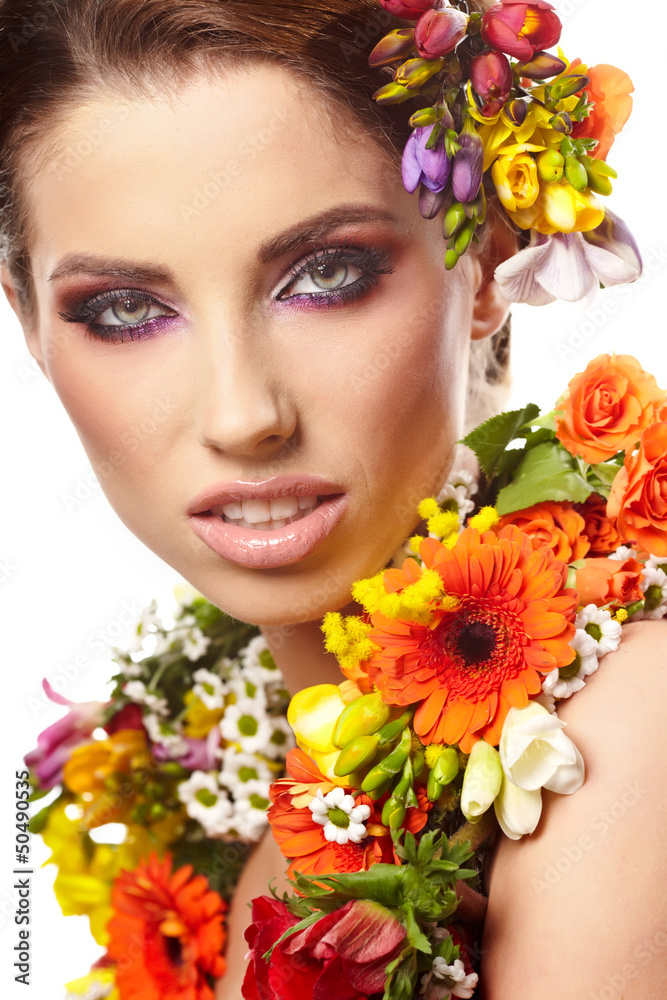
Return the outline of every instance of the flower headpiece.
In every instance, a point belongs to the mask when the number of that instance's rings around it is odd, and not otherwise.
[[[487,207],[486,187],[494,190],[513,224],[530,234],[529,245],[500,265],[494,274],[508,300],[540,305],[559,298],[575,302],[598,287],[633,281],[641,274],[641,259],[634,239],[622,221],[603,207],[597,196],[609,196],[616,173],[605,161],[615,136],[626,123],[632,108],[633,83],[624,71],[608,65],[588,67],[578,59],[568,62],[560,48],[557,55],[545,50],[559,43],[562,25],[551,4],[542,0],[499,0],[486,13],[470,12],[466,0],[379,0],[388,12],[416,24],[388,32],[370,52],[369,66],[388,68],[394,77],[372,95],[379,104],[396,104],[420,96],[423,105],[409,116],[413,130],[402,155],[402,179],[407,192],[419,191],[419,208],[423,218],[432,219],[444,208],[445,267],[453,268],[485,223]]]

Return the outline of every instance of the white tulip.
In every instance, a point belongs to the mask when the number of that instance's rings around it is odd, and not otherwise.
[[[494,809],[499,824],[505,835],[514,840],[520,839],[523,835],[533,833],[539,821],[542,807],[541,793],[540,789],[528,791],[516,785],[504,776],[500,792],[494,802]]]
[[[503,771],[498,753],[495,748],[483,740],[480,740],[473,745],[464,774],[461,798],[461,809],[467,820],[472,823],[478,822],[499,793],[502,781]]]
[[[585,772],[583,759],[572,741],[562,731],[565,723],[541,705],[532,701],[523,708],[510,707],[503,727],[499,746],[500,758],[506,778],[526,791],[535,791],[543,787],[562,794],[570,794],[578,789],[584,781]]]

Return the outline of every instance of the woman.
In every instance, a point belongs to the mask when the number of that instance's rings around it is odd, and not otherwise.
[[[22,324],[30,353],[60,395],[115,511],[136,536],[225,612],[261,627],[292,694],[308,685],[339,681],[338,664],[323,648],[319,622],[327,610],[361,611],[349,598],[352,581],[375,574],[418,526],[416,502],[441,490],[464,428],[496,409],[498,367],[489,361],[510,308],[493,271],[519,248],[517,232],[492,208],[483,241],[445,272],[441,226],[419,215],[397,167],[409,130],[406,113],[368,101],[378,77],[368,66],[368,39],[402,24],[373,2],[302,4],[75,0],[46,6],[16,1],[1,6],[1,30],[44,13],[28,52],[16,45],[4,66],[0,117],[7,186],[2,208],[6,253],[2,285]],[[562,714],[589,761],[589,781],[579,796],[552,804],[553,814],[527,846],[504,842],[493,867],[484,969],[487,997],[596,994],[612,966],[637,968],[636,947],[665,918],[664,903],[642,905],[665,854],[659,836],[666,809],[655,798],[661,727],[645,717],[641,692],[665,688],[655,651],[665,626],[633,624],[621,653],[642,676],[629,692],[620,671],[603,674]],[[582,853],[576,877],[542,893],[525,889],[626,783],[636,779],[636,763],[617,749],[642,725],[648,772],[633,815],[645,834],[649,863],[628,888],[621,866],[632,843],[628,830]],[[285,863],[274,842],[266,837],[246,868],[230,915],[229,967],[218,994],[236,1000],[244,972],[246,904]],[[667,970],[664,953],[642,963],[633,996],[657,996]],[[602,934],[570,933],[563,963],[562,926],[571,928],[576,914],[609,915]],[[154,434],[137,450],[131,431],[147,413],[159,414]],[[102,139],[71,169],[71,155],[102,121]],[[621,883],[624,922],[612,917]],[[607,718],[583,706],[605,702]],[[614,877],[600,884],[601,863]]]

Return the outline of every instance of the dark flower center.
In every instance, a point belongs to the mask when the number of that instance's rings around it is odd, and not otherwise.
[[[177,966],[182,964],[183,960],[183,954],[181,941],[179,937],[163,935],[163,939],[166,953],[168,959],[171,964]]]
[[[467,664],[476,664],[488,660],[496,648],[497,639],[496,630],[493,626],[480,621],[464,622],[455,641],[456,651]]]

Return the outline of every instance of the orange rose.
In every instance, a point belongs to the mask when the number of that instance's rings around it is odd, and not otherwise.
[[[643,370],[635,358],[629,355],[603,354],[591,361],[584,371],[571,380],[564,395],[556,406],[556,436],[568,451],[590,463],[602,462],[625,450],[634,448],[644,431],[659,415],[667,400],[665,392],[658,387],[654,377]]]
[[[594,105],[590,115],[580,123],[575,124],[572,134],[574,139],[593,138],[598,140],[598,145],[589,153],[594,157],[605,160],[617,134],[626,123],[631,113],[633,101],[630,95],[634,90],[633,82],[625,72],[614,66],[606,64],[598,64],[585,70],[590,82],[585,89]],[[582,64],[577,58],[570,66],[569,73]]]
[[[576,580],[575,587],[579,594],[580,601],[583,606],[593,603],[599,606],[609,603],[626,604],[642,599],[643,595],[639,587],[643,566],[637,560],[630,558],[623,561],[606,558],[590,558],[585,561],[584,566],[576,571]]]
[[[626,454],[625,462],[614,480],[607,508],[608,516],[616,518],[620,530],[626,533],[637,544],[653,555],[667,556],[667,423],[654,423],[643,433],[637,454]]]
[[[514,524],[523,532],[530,535],[534,548],[543,547],[550,548],[556,558],[567,563],[583,558],[589,550],[589,542],[584,533],[585,522],[583,517],[576,511],[571,503],[544,502],[503,516],[496,527],[497,531],[509,524]]]
[[[584,534],[590,543],[590,553],[596,555],[606,555],[614,551],[620,546],[626,544],[628,540],[619,532],[616,520],[609,517],[606,510],[606,500],[596,493],[582,504],[575,504],[575,508],[585,520]]]

